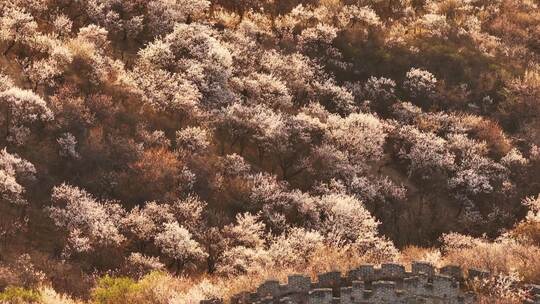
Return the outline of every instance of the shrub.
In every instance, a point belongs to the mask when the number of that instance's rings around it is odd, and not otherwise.
[[[473,127],[473,134],[478,140],[482,140],[486,142],[492,155],[496,157],[502,157],[508,153],[511,149],[511,144],[509,140],[501,128],[496,122],[489,120],[484,120]]]
[[[123,277],[114,278],[107,275],[99,280],[96,287],[92,293],[92,298],[95,304],[106,304],[129,303],[133,303],[129,299],[133,297],[140,289],[139,285],[131,278]]]
[[[483,304],[493,303],[498,304],[517,304],[524,303],[529,298],[528,289],[519,286],[522,281],[516,272],[511,272],[508,274],[499,274],[483,280],[476,279],[468,283],[469,287],[477,294],[479,295],[478,299],[478,303]]]
[[[454,264],[461,265],[465,268],[472,268],[485,269],[495,274],[501,273],[506,274],[516,271],[526,282],[538,282],[540,279],[540,247],[515,239],[507,234],[500,237],[493,241],[488,240],[484,238],[477,238],[451,233],[443,236],[443,252],[445,252],[444,261],[449,264]]]
[[[72,300],[68,295],[62,294],[57,293],[52,287],[44,286],[39,289],[39,293],[41,294],[41,300],[42,304],[83,304],[83,302]]]
[[[3,292],[0,293],[0,303],[17,304],[28,304],[41,303],[41,297],[40,293],[36,290],[10,286],[6,288]]]

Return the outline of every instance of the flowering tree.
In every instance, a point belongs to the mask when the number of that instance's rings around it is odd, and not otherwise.
[[[185,152],[196,154],[204,154],[208,148],[210,144],[207,131],[199,127],[189,127],[184,129],[176,131],[176,145],[178,150]]]
[[[146,202],[143,207],[137,206],[131,210],[129,212],[122,222],[123,226],[133,235],[135,239],[139,239],[145,241],[151,241],[162,229],[165,224],[169,222],[173,222],[175,220],[174,215],[171,211],[170,205],[166,204],[160,204],[156,202]]]
[[[327,135],[328,141],[332,143],[342,150],[347,152],[350,158],[349,161],[353,164],[359,164],[371,161],[377,161],[383,156],[383,146],[385,142],[387,125],[383,122],[374,116],[369,114],[353,113],[344,118],[334,115],[330,116],[328,120]]]
[[[210,105],[214,103],[218,104],[222,104],[224,98],[228,95],[226,83],[230,76],[232,65],[232,60],[230,52],[219,40],[214,37],[214,33],[210,27],[200,24],[176,24],[172,32],[163,38],[163,42],[168,45],[175,61],[174,60],[175,72],[186,74],[186,79],[194,83],[202,94],[206,97],[205,102]]]
[[[292,228],[291,230],[273,239],[268,249],[268,253],[272,260],[275,266],[284,267],[296,267],[300,268],[304,266],[317,254],[317,250],[324,248],[324,237],[317,231],[312,231],[301,228]]]
[[[62,134],[57,140],[58,143],[60,147],[60,155],[66,157],[76,159],[80,158],[80,156],[76,149],[77,143],[76,139],[70,132]]]
[[[241,177],[246,176],[250,173],[251,169],[250,164],[246,162],[244,158],[234,152],[233,154],[229,154],[224,157],[220,160],[219,167],[220,173],[228,177]]]
[[[422,132],[413,127],[406,126],[399,129],[399,136],[405,139],[405,146],[401,148],[399,153],[400,157],[409,161],[409,174],[418,173],[422,178],[426,179],[438,172],[444,174],[453,169],[455,162],[454,155],[448,149],[446,140],[432,133],[428,133]]]
[[[262,218],[272,230],[283,232],[289,226],[294,226],[315,227],[319,224],[318,212],[315,199],[309,195],[297,190],[292,191],[287,189],[287,184],[279,181],[273,176],[265,174],[258,174],[251,177],[252,186],[249,197],[250,209],[257,211],[262,211]]]
[[[187,228],[191,231],[199,233],[204,233],[204,226],[203,228],[204,220],[204,213],[206,210],[207,204],[198,197],[191,194],[186,197],[182,199],[178,199],[173,202],[170,206],[171,211],[177,221],[180,222]]]
[[[260,221],[259,217],[248,213],[237,215],[235,224],[231,224],[225,227],[223,235],[227,238],[227,244],[225,249],[220,256],[217,265],[218,272],[229,275],[243,273],[256,272],[269,263],[270,259],[265,249],[265,225]]]
[[[31,163],[21,158],[15,154],[9,154],[5,148],[0,151],[0,211],[2,209],[3,219],[0,225],[0,240],[4,240],[9,237],[23,230],[27,223],[28,219],[24,214],[26,210],[22,207],[28,204],[25,194],[26,190],[24,187],[28,182],[35,180],[36,169]]]
[[[130,211],[122,220],[121,225],[126,232],[129,238],[140,252],[150,252],[153,247],[148,245],[154,245],[175,262],[173,264],[177,272],[190,264],[199,262],[208,256],[207,254],[199,254],[202,248],[195,239],[200,239],[205,232],[204,227],[203,214],[206,204],[196,197],[190,195],[183,199],[179,199],[169,203],[146,202],[143,207],[137,206]],[[174,244],[175,241],[184,242],[178,246]],[[188,246],[194,246],[192,249]]]
[[[528,207],[529,210],[526,217],[526,220],[530,222],[536,222],[540,223],[540,195],[536,196],[538,197],[532,197],[526,198],[523,202],[524,205]]]
[[[361,202],[354,197],[342,194],[327,194],[320,198],[320,203],[324,208],[327,218],[323,225],[327,240],[337,242],[349,243],[354,242],[359,238],[370,238],[377,234],[377,227],[379,223],[374,219],[364,207]]]
[[[260,222],[259,217],[248,213],[240,214],[236,216],[236,225],[229,225],[224,228],[226,234],[230,238],[232,243],[235,246],[241,246],[254,248],[263,246],[265,241],[265,227],[264,223]]]
[[[271,145],[271,141],[285,135],[284,132],[285,125],[281,113],[275,111],[263,105],[258,105],[251,107],[239,103],[235,103],[220,110],[216,123],[216,132],[219,138],[222,142],[222,150],[225,150],[224,142],[228,142],[231,148],[237,146],[241,156],[250,143],[256,143],[261,161],[265,153]]]
[[[123,266],[123,272],[131,276],[139,279],[153,271],[160,271],[164,269],[165,265],[160,262],[159,258],[151,256],[147,256],[142,254],[138,252],[132,252],[126,259]]]
[[[374,261],[393,260],[399,254],[392,242],[379,235],[378,230],[379,222],[368,212],[360,201],[352,196],[336,192],[331,192],[320,197],[320,204],[323,209],[323,213],[326,219],[322,224],[322,232],[324,233],[326,242],[332,244],[350,244],[359,253],[366,258]]]
[[[18,144],[22,144],[30,132],[29,125],[38,121],[48,121],[53,119],[52,111],[48,107],[45,101],[33,92],[14,87],[0,93],[0,105],[3,116],[2,123],[5,131],[4,136],[4,140]]]
[[[84,4],[84,10],[88,17],[99,25],[104,27],[112,34],[123,41],[137,37],[143,29],[143,23],[142,8],[140,4],[136,2],[129,2],[114,0],[90,0]]]
[[[377,78],[373,76],[366,81],[363,88],[364,92],[365,98],[375,103],[376,109],[381,110],[388,106],[395,101],[396,97],[395,92],[396,83],[392,80],[384,77]]]
[[[53,188],[51,199],[54,205],[48,208],[49,215],[56,226],[62,229],[67,234],[66,254],[75,253],[91,252],[103,247],[112,246],[119,246],[125,241],[125,237],[120,230],[120,224],[125,212],[119,204],[107,201],[97,201],[87,192],[77,187],[72,186],[65,184]]]
[[[196,113],[201,97],[200,93],[193,83],[180,75],[171,73],[163,70],[153,68],[145,69],[142,65],[133,71],[134,78],[144,102],[145,102],[152,108],[157,111],[164,111],[178,112],[186,118]]]
[[[24,71],[34,88],[38,88],[40,86],[54,87],[62,77],[61,77],[69,67],[73,60],[73,53],[59,41],[50,38],[46,36],[40,36],[33,47],[39,50],[46,49],[47,57],[24,63]]]
[[[8,54],[17,43],[27,43],[36,32],[38,26],[32,15],[23,8],[16,6],[6,4],[2,7],[3,11],[0,15],[0,42],[6,43],[7,47],[3,51],[4,56]]]
[[[315,89],[314,84],[321,73],[321,67],[317,65],[310,59],[306,56],[300,53],[284,54],[274,50],[265,52],[261,59],[261,67],[263,71],[270,73],[279,78],[287,87],[291,96],[294,104],[300,106],[308,103],[310,97],[315,97]],[[297,77],[297,75],[303,75],[303,77]]]
[[[253,73],[246,77],[243,77],[239,79],[232,79],[232,81],[235,86],[235,91],[240,92],[243,96],[248,104],[258,105],[259,104],[265,104],[272,108],[286,110],[292,106],[292,99],[285,84],[279,79],[272,75],[257,73]]]
[[[196,263],[204,259],[207,255],[196,241],[192,239],[191,233],[177,222],[169,222],[164,225],[163,231],[156,235],[154,241],[157,247],[167,256],[174,260],[176,272],[183,270],[187,266],[193,263]]]
[[[324,125],[317,119],[302,113],[292,116],[284,117],[281,125],[273,124],[281,127],[281,129],[275,128],[268,131],[266,145],[274,161],[281,170],[282,175],[284,179],[289,181],[306,170],[306,165],[305,160],[310,154],[314,146],[318,145],[323,141],[324,135]]]
[[[428,71],[416,68],[411,68],[406,75],[406,79],[403,84],[404,89],[408,92],[411,97],[417,100],[424,98],[428,100],[432,98],[435,92],[437,81],[434,75],[429,72]]]
[[[202,17],[210,5],[210,1],[204,0],[158,0],[149,2],[147,6],[149,21],[149,26],[154,33],[166,33],[173,29],[175,23],[179,22],[190,23]]]
[[[36,169],[31,163],[21,158],[17,155],[8,153],[5,148],[0,151],[0,175],[2,176],[1,189],[1,199],[6,202],[17,205],[23,204],[23,205],[27,203],[23,196],[25,191],[24,187],[20,183],[31,181],[35,179]]]

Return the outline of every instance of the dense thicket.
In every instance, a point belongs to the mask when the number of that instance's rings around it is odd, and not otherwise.
[[[439,253],[451,258],[468,249],[470,264],[479,250],[521,250],[522,256],[538,256],[540,241],[539,199],[526,198],[540,194],[540,3],[536,0],[321,0],[317,1],[177,0],[0,0],[0,148],[0,290],[7,285],[30,286],[46,281],[57,290],[86,297],[97,275],[112,274],[140,278],[152,270],[166,270],[173,274],[226,276],[255,273],[269,267],[302,267],[310,263],[317,250],[339,250],[348,256],[377,263],[397,259],[406,246],[440,247]],[[537,272],[519,273],[531,280],[540,280],[540,265],[535,265]],[[499,271],[513,271],[515,267],[505,264]]]

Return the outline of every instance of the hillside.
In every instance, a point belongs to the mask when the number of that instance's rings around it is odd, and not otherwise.
[[[540,284],[540,0],[0,0],[0,303],[131,303],[198,303],[202,300],[227,299],[241,292],[251,292],[267,279],[283,280],[294,272],[313,277],[332,270],[346,273],[364,264],[381,265],[422,261],[439,268],[449,265],[486,270],[491,276],[465,284],[464,292],[473,292],[479,303],[521,303],[534,297],[527,284]]]

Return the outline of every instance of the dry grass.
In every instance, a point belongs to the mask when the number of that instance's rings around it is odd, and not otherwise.
[[[473,247],[449,251],[443,258],[445,264],[455,264],[460,265],[465,268],[475,268],[488,270],[493,273],[509,273],[515,271],[523,277],[524,281],[537,283],[540,282],[540,248],[536,246],[512,241],[504,241],[500,242],[487,242],[481,243]]]
[[[316,279],[317,274],[336,270],[344,273],[362,264],[378,264],[391,261],[377,261],[369,260],[345,250],[340,250],[329,247],[323,247],[316,252],[306,265],[282,268],[268,267],[256,270],[253,273],[228,277],[207,274],[196,277],[176,277],[166,273],[151,273],[135,283],[124,296],[131,304],[197,304],[201,299],[216,298],[228,299],[233,295],[245,291],[253,291],[264,281],[270,279],[276,279],[284,283],[289,275],[295,273],[304,274]],[[504,279],[509,277],[504,273],[517,273],[526,280],[530,281],[538,278],[540,270],[540,248],[529,245],[524,245],[509,240],[500,242],[479,242],[476,246],[459,250],[449,251],[442,257],[438,249],[412,246],[403,249],[398,262],[407,265],[416,260],[428,261],[438,267],[449,264],[458,264],[465,268],[477,268],[486,269],[496,273],[503,273],[500,278],[489,281],[470,284],[469,288],[479,295],[478,303],[503,303],[507,304],[518,303],[512,299],[514,290],[505,290]],[[58,294],[51,287],[39,287],[44,304],[68,304],[99,303],[94,301],[84,302],[71,299],[67,296]]]
[[[229,298],[233,295],[246,290],[255,290],[257,286],[266,280],[271,279],[276,279],[282,282],[286,282],[288,275],[295,274],[301,274],[310,276],[314,281],[318,274],[330,271],[338,271],[345,273],[349,270],[353,269],[362,264],[378,264],[391,261],[378,261],[370,260],[355,254],[348,250],[329,247],[323,247],[315,253],[313,258],[307,264],[298,267],[280,268],[266,268],[252,274],[220,279],[219,284],[227,286],[225,293],[223,294],[223,298]]]
[[[444,266],[443,263],[440,251],[435,248],[426,248],[414,246],[409,246],[404,248],[401,253],[400,262],[405,265],[410,265],[414,261],[420,261],[427,262],[437,267]]]

